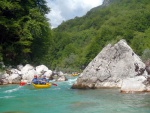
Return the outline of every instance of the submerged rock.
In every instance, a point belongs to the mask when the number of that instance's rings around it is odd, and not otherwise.
[[[139,57],[137,56],[126,42],[125,40],[120,40],[119,42],[114,45],[109,44],[94,58],[80,75],[77,80],[72,86],[72,88],[84,89],[89,88],[93,88],[112,87],[121,87],[122,83],[124,79],[138,76],[142,75],[143,76],[147,76],[147,72],[145,70],[145,65]]]

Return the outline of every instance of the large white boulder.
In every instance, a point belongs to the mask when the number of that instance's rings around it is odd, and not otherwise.
[[[45,75],[47,79],[49,79],[57,81],[64,81],[68,80],[66,78],[61,71],[56,73],[57,75],[57,77],[55,77],[53,76],[53,72],[50,70],[44,65],[37,66],[36,68],[29,64],[27,64],[23,67],[22,65],[18,65],[17,68],[17,69],[10,68],[6,70],[6,72],[0,76],[1,77],[0,80],[0,84],[13,84],[20,83],[20,81],[28,83],[28,82],[30,83],[34,77],[35,74],[36,76],[37,74],[38,78],[42,77],[42,75]]]
[[[24,74],[26,73],[30,70],[34,70],[34,67],[29,64],[27,64],[21,69],[21,73]]]
[[[5,85],[10,83],[9,82],[8,79],[1,79],[2,83],[1,85]]]
[[[28,80],[26,81],[31,82],[34,77],[34,75],[37,75],[38,76],[36,71],[33,69],[28,71],[22,75],[22,80]]]
[[[2,76],[3,79],[8,78],[10,75],[6,73],[5,72]]]
[[[21,71],[21,70],[24,66],[21,64],[19,65],[17,65],[17,69]]]
[[[12,84],[20,83],[21,77],[19,74],[12,74],[7,78],[5,79],[8,79],[9,83]]]
[[[61,76],[60,76],[55,80],[58,81],[60,82],[61,81],[66,81],[68,79],[63,75]]]
[[[43,74],[47,77],[45,78],[50,78],[52,74],[52,71],[50,70],[48,70]]]
[[[13,68],[9,70],[6,70],[4,74],[2,76],[3,84],[15,84],[20,82],[21,78],[21,71],[20,71],[16,69]]]
[[[34,67],[28,64],[24,66],[21,70],[22,76],[22,80],[28,80],[30,83],[34,77],[34,75],[37,75],[37,72],[36,72]]]
[[[120,40],[119,42],[114,45],[110,44],[109,44],[104,48],[102,50],[89,64],[80,75],[77,80],[73,85],[72,88],[92,88],[111,87],[121,87],[121,83],[123,79],[137,76],[141,75],[146,76],[147,76],[147,72],[143,69],[145,69],[145,65],[140,58],[140,57],[135,54],[131,48],[126,42],[125,40]]]
[[[128,78],[124,80],[123,81],[121,88],[121,92],[127,92],[125,93],[132,92],[142,92],[147,91],[146,85],[144,83],[147,79],[143,76],[139,76],[132,78]]]
[[[21,71],[20,71],[17,69],[12,69],[10,70],[12,74],[16,74],[21,75],[22,74]]]
[[[40,65],[36,67],[36,72],[39,74],[37,75],[42,75],[43,74],[47,71],[50,70],[44,65]]]
[[[60,71],[56,73],[60,76],[63,76],[65,74],[61,71]]]

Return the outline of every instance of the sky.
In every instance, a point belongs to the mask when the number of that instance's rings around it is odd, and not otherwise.
[[[86,14],[89,10],[102,4],[103,0],[46,0],[47,2],[48,7],[52,8],[51,9],[50,13],[46,17],[50,19],[51,28],[55,28],[63,22],[61,21],[64,21],[75,18],[76,16],[79,17],[80,17]]]

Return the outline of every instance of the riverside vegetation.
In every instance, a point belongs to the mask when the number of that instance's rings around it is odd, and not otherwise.
[[[91,60],[109,43],[114,43],[123,38],[127,41],[127,42],[139,56],[141,56],[144,61],[148,60],[150,55],[150,0],[104,0],[103,5],[94,8],[87,12],[87,14],[81,17],[75,17],[75,18],[64,22],[55,29],[51,29],[47,19],[45,15],[49,13],[50,9],[46,4],[46,0],[19,0],[15,1],[5,0],[0,2],[0,32],[0,60],[6,65],[14,65],[22,63],[23,64],[29,63],[35,65],[44,64],[52,69],[65,70],[65,71],[72,70],[70,71],[84,69]]]

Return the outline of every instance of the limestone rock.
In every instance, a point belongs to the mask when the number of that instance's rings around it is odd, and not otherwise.
[[[52,72],[51,70],[47,70],[44,74],[46,77],[47,78],[51,78]]]
[[[149,76],[150,74],[150,60],[149,60],[145,62],[146,68],[145,68]]]
[[[17,68],[20,72],[23,67],[24,67],[21,63],[20,65],[17,65]]]
[[[8,79],[1,79],[2,83],[1,85],[5,85],[10,83],[9,82]]]
[[[5,72],[2,76],[3,79],[8,78],[10,75],[6,73]]]
[[[34,77],[35,73],[37,76],[37,72],[36,72],[34,67],[28,64],[26,64],[21,70],[22,76],[22,80],[28,80],[30,83]]]
[[[0,85],[3,85],[3,81],[4,80],[0,79]]]
[[[11,68],[13,69],[7,69],[3,75],[2,76],[2,80],[1,78],[2,82],[3,80],[2,85],[5,84],[15,84],[20,83],[21,77],[21,72],[19,70],[15,69]]]
[[[121,87],[122,80],[129,77],[133,77],[141,75],[146,76],[147,74],[147,72],[145,70],[145,65],[139,57],[137,56],[126,42],[125,40],[120,40],[119,42],[114,45],[108,44],[89,64],[80,75],[75,83],[73,84],[72,88],[92,88],[111,87]]]
[[[43,76],[41,75],[45,75],[47,79],[57,81],[66,81],[67,79],[61,71],[59,72],[54,73],[50,70],[44,65],[40,65],[36,67],[36,68],[29,64],[24,65],[26,66],[19,65],[18,64],[17,69],[11,68],[11,67],[7,69],[4,73],[0,73],[0,85],[7,84],[19,84],[21,81],[27,83],[31,83],[31,82],[34,77],[34,75],[38,75],[37,76],[39,79]]]
[[[16,74],[21,75],[22,74],[21,71],[20,71],[17,69],[12,69],[10,70],[12,74]]]
[[[146,66],[146,70],[148,74],[149,76],[150,74],[150,66]]]
[[[68,79],[63,75],[61,76],[59,76],[58,79],[55,80],[60,82],[61,81],[66,81]]]
[[[56,73],[60,76],[61,76],[65,74],[61,71],[60,71]]]
[[[10,84],[16,84],[20,83],[21,79],[21,75],[20,77],[19,74],[13,74],[7,78]]]
[[[33,70],[35,68],[29,64],[27,64],[21,69],[21,73],[24,74],[30,70]]]
[[[123,81],[121,88],[121,92],[127,92],[125,93],[134,92],[142,92],[147,91],[146,86],[144,83],[146,80],[147,79],[143,76],[139,76],[132,78],[128,78],[124,80]]]
[[[36,72],[39,74],[37,75],[42,75],[43,74],[47,71],[50,70],[44,65],[40,65],[36,67]]]

